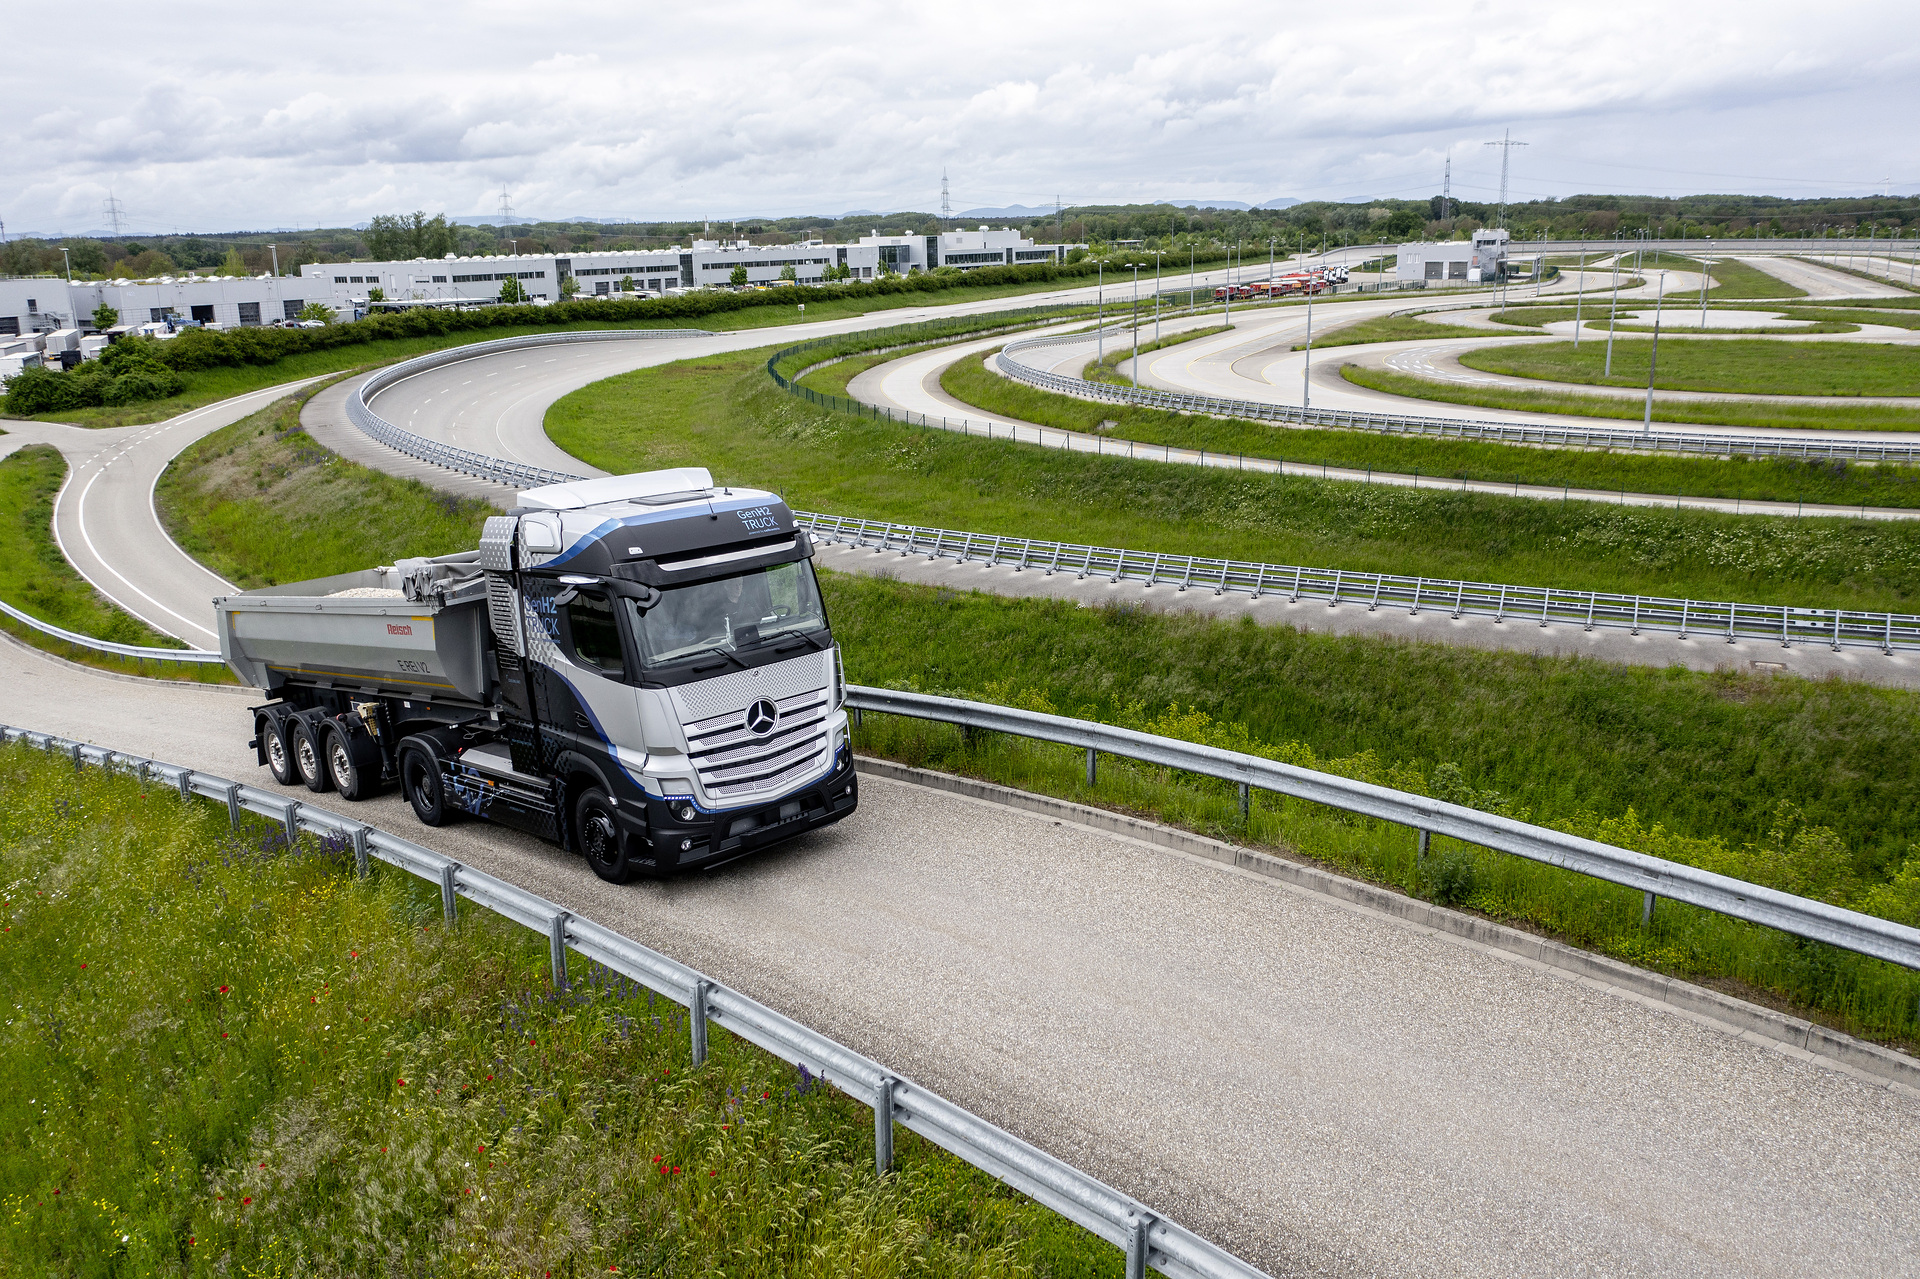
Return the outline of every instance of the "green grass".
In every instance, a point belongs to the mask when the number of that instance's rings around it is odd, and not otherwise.
[[[1753,298],[1799,298],[1807,296],[1805,291],[1743,262],[1721,259],[1708,266],[1696,257],[1672,252],[1656,251],[1644,256],[1639,265],[1641,275],[1651,278],[1653,273],[1661,269],[1697,272],[1706,269],[1716,283],[1709,291],[1710,301],[1724,301]]]
[[[415,480],[395,478],[338,457],[314,442],[298,425],[304,394],[280,401],[195,443],[172,462],[155,489],[156,506],[171,535],[188,553],[245,590],[393,563],[398,557],[446,554],[475,547],[484,518],[499,511],[485,502],[438,493]]]
[[[165,648],[187,647],[175,639],[155,631],[99,594],[71,567],[51,534],[53,503],[68,470],[64,458],[50,446],[28,446],[0,460],[0,580],[0,599],[39,619],[77,633],[119,643]],[[99,669],[202,682],[233,682],[225,667],[138,662],[68,645],[1,614],[0,628],[35,647]]]
[[[274,823],[253,819],[231,832],[222,806],[12,746],[0,752],[0,855],[9,897],[0,971],[10,1009],[0,1073],[0,1249],[9,1275],[437,1275],[736,1274],[1117,1276],[1120,1253],[901,1129],[893,1175],[875,1175],[871,1110],[714,1027],[707,1064],[691,1069],[684,1012],[575,955],[572,988],[555,992],[545,972],[546,940],[467,904],[458,928],[444,927],[436,891],[385,867],[355,883],[348,854],[306,835],[290,849]]]
[[[1458,337],[1498,338],[1503,335],[1480,328],[1431,322],[1414,316],[1393,315],[1372,318],[1336,330],[1325,336],[1316,336],[1312,342],[1313,349],[1385,342],[1412,341]],[[1291,347],[1295,351],[1307,349],[1304,342]]]
[[[1906,611],[1920,582],[1920,527],[1879,522],[1752,519],[1714,513],[1516,501],[1495,496],[1334,483],[1086,455],[874,422],[809,406],[774,389],[761,368],[765,353],[743,354],[622,374],[564,397],[549,409],[546,428],[557,444],[582,460],[616,473],[670,466],[709,465],[721,479],[778,488],[798,507],[885,520],[1271,562],[1698,598]]]
[[[1087,718],[1255,754],[1507,814],[1913,923],[1920,921],[1920,807],[1912,803],[1920,770],[1920,697],[1854,683],[1647,668],[1304,632],[1116,607],[999,598],[870,578],[832,578],[829,588],[832,621],[854,682],[937,692]],[[1163,819],[1229,840],[1299,852],[1352,874],[1466,906],[1637,963],[1793,1003],[1858,1032],[1911,1043],[1920,976],[1662,901],[1652,930],[1640,926],[1640,895],[1518,859],[1447,844],[1423,872],[1411,832],[1263,794],[1243,823],[1232,786],[1103,757],[1097,786],[1085,786],[1083,752],[869,714],[855,740],[862,750]]]
[[[1761,340],[1699,341],[1680,339],[1661,345],[1654,386],[1659,389],[1731,394],[1870,397],[1920,395],[1920,349],[1887,343],[1784,342]],[[1462,364],[1482,371],[1568,383],[1635,388],[1646,387],[1651,341],[1614,342],[1611,376],[1605,372],[1606,344],[1583,342],[1577,351],[1569,341],[1470,350],[1459,357]],[[1920,415],[1914,415],[1913,425],[1920,426]]]
[[[1790,459],[1697,459],[1592,450],[1545,449],[1457,440],[1429,440],[1359,431],[1290,429],[1248,420],[1184,414],[1128,405],[1100,404],[1023,385],[987,370],[977,358],[954,362],[941,377],[947,393],[990,414],[1066,430],[1107,433],[1112,438],[1342,468],[1602,490],[1771,501],[1920,507],[1920,468]]]
[[[1606,332],[1609,307],[1607,295],[1601,294],[1597,305],[1589,304],[1582,308],[1558,306],[1554,307],[1531,306],[1511,307],[1488,316],[1494,322],[1513,326],[1539,328],[1547,324],[1581,319],[1585,328]],[[1786,307],[1780,312],[1788,318],[1807,318],[1815,321],[1808,325],[1792,327],[1713,329],[1709,331],[1716,335],[1739,334],[1812,334],[1857,332],[1860,325],[1849,317],[1845,319],[1823,315],[1805,316],[1790,314]],[[1615,332],[1652,332],[1652,324],[1616,322],[1613,326]],[[1674,306],[1667,308],[1669,313],[1679,312],[1680,318],[1699,316],[1697,307]],[[1636,302],[1622,311],[1639,312],[1646,309]],[[1710,311],[1719,312],[1728,309],[1710,306]]]
[[[1117,371],[1120,365],[1142,355],[1229,331],[1236,326],[1221,324],[1182,332],[1164,337],[1157,341],[1151,340],[1141,341],[1136,345],[1124,339],[1117,339],[1124,345],[1118,345],[1101,359],[1088,362],[1083,372],[1083,379],[1130,386],[1134,384],[1130,376]],[[1143,325],[1139,331],[1142,336],[1150,333],[1150,329]]]
[[[1905,431],[1920,428],[1920,410],[1877,406],[1797,404],[1744,400],[1654,401],[1653,420],[1703,425],[1792,429],[1797,430]],[[1633,398],[1550,391],[1512,390],[1440,382],[1381,369],[1349,364],[1342,368],[1343,377],[1358,385],[1413,399],[1481,407],[1632,421],[1643,421],[1644,401]],[[1620,364],[1622,343],[1615,342],[1616,369]],[[1417,412],[1417,405],[1408,405],[1406,411]]]

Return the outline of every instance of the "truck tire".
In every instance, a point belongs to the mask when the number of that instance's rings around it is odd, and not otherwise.
[[[574,828],[586,861],[597,876],[610,883],[623,884],[635,879],[638,868],[632,865],[626,854],[613,808],[605,792],[597,787],[585,790],[576,802],[574,810]]]
[[[257,719],[256,730],[267,765],[275,782],[283,786],[292,786],[300,779],[293,761],[291,747],[287,731],[291,722],[283,717],[263,715]]]
[[[303,715],[292,719],[288,726],[287,739],[299,779],[312,792],[323,793],[333,789],[333,782],[326,761],[323,740],[310,719]]]
[[[362,753],[356,752],[349,733],[336,725],[328,725],[322,741],[327,768],[334,786],[343,797],[351,802],[370,798],[376,791],[378,785],[377,762],[365,760]]]
[[[422,746],[403,743],[400,749],[399,770],[403,793],[421,823],[431,827],[443,826],[451,820],[451,812],[447,804],[438,761],[430,750]]]

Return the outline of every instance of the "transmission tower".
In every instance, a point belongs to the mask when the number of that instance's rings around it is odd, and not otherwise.
[[[1443,174],[1443,187],[1441,216],[1443,220],[1450,222],[1452,218],[1450,196],[1450,151],[1447,157]]]
[[[512,223],[512,202],[506,186],[504,182],[499,201],[499,205],[501,221],[501,227],[503,231]]]
[[[110,190],[109,195],[104,202],[103,209],[104,215],[112,228],[112,234],[116,237],[122,236],[122,230],[124,210],[121,204]]]
[[[941,185],[941,220],[942,230],[948,229],[951,218],[951,205],[948,179],[946,170],[943,165]]]
[[[1512,147],[1529,145],[1528,143],[1512,141],[1509,130],[1503,132],[1503,140],[1486,142],[1485,146],[1502,148],[1501,172],[1498,225],[1504,229],[1508,196],[1509,159]]]
[[[1056,194],[1056,229],[1063,231],[1064,223],[1064,208],[1060,196]]]

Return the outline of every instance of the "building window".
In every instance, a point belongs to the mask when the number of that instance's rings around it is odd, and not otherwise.
[[[343,276],[333,277],[333,282],[337,284],[342,284],[349,283],[349,277]]]
[[[607,281],[599,281],[594,284],[595,295],[606,295],[610,293],[610,283]]]
[[[190,309],[192,319],[198,323],[209,323],[214,321],[214,305],[193,305]]]
[[[364,283],[364,277],[360,276],[354,276],[349,278],[351,283]],[[340,280],[336,277],[337,282],[345,282]]]
[[[304,301],[300,299],[283,300],[284,318],[290,320],[296,319],[304,305]]]
[[[38,314],[38,309],[37,300],[30,297],[27,301],[28,311],[29,315]]]
[[[163,307],[150,308],[150,321],[158,323],[166,320],[168,312],[167,308]]]
[[[243,325],[257,325],[261,324],[260,303],[256,302],[242,302],[238,304],[238,321]]]
[[[441,275],[432,276],[432,283],[446,283],[448,277]]]
[[[19,336],[20,332],[20,324],[19,317],[9,316],[0,318],[0,335]]]

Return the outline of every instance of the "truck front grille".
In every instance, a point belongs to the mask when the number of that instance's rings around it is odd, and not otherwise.
[[[825,686],[774,700],[778,715],[771,729],[758,735],[746,726],[751,706],[686,725],[689,753],[706,795],[714,801],[730,801],[757,796],[791,783],[827,762],[829,747],[827,724],[831,691]]]

